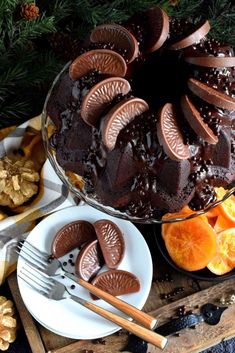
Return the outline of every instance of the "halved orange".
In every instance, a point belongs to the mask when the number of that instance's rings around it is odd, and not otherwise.
[[[168,252],[173,261],[181,268],[190,271],[196,271],[205,268],[216,254],[216,234],[212,227],[200,217],[197,217],[189,220],[173,223],[169,225],[164,236],[165,244]]]
[[[231,221],[234,222],[235,222],[235,195],[233,195],[228,198],[228,199],[221,203],[218,207],[220,208],[221,214],[222,214]],[[222,197],[226,194],[226,190],[224,188],[220,187],[215,189],[218,199],[222,199]]]

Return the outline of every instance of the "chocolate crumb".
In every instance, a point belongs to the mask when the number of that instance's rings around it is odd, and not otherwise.
[[[106,340],[103,338],[100,338],[92,340],[92,343],[95,344],[100,344],[105,345],[106,344]]]

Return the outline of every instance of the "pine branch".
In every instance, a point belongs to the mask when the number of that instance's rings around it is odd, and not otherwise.
[[[33,21],[21,20],[19,23],[15,37],[13,40],[11,44],[11,48],[17,47],[18,46],[23,47],[28,44],[28,41],[42,36],[42,35],[54,32],[56,29],[54,21],[54,17],[46,17],[44,13],[42,16],[41,16],[37,19]]]
[[[26,118],[29,111],[30,111],[29,106],[30,108],[30,102],[26,100],[24,102],[20,96],[20,99],[14,98],[9,101],[11,102],[1,102],[0,100],[0,123],[1,127],[5,127],[11,125],[16,124],[22,121],[22,118]]]

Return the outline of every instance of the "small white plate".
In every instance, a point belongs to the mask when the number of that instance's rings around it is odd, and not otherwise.
[[[50,254],[51,252],[51,245],[56,232],[66,224],[76,220],[86,220],[92,223],[100,219],[109,219],[116,223],[123,233],[126,247],[124,258],[118,268],[129,271],[137,276],[140,280],[141,288],[139,292],[120,296],[120,298],[140,309],[144,306],[150,291],[152,279],[152,261],[149,249],[143,237],[136,227],[130,222],[110,216],[87,205],[69,207],[54,213],[44,219],[32,230],[27,239],[32,244],[39,249]],[[18,282],[21,295],[24,302],[27,308],[34,318],[49,330],[63,336],[75,339],[93,339],[106,336],[118,331],[120,327],[81,306],[77,303],[69,299],[58,301],[49,300],[29,287],[22,279],[18,277]],[[102,307],[125,317],[125,315],[102,300],[98,300],[94,302]],[[88,291],[78,286],[74,289],[80,297],[92,301]],[[17,269],[18,274],[25,262],[22,258],[19,257]]]

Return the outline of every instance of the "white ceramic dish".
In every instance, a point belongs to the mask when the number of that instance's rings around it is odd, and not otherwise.
[[[136,227],[131,222],[115,218],[86,205],[81,206],[76,206],[64,209],[52,214],[43,220],[32,230],[27,239],[32,244],[41,250],[51,253],[51,244],[57,231],[66,224],[79,219],[88,221],[92,223],[100,219],[109,219],[116,223],[123,233],[125,241],[126,249],[124,257],[119,268],[133,273],[139,278],[141,285],[141,289],[139,292],[121,296],[120,298],[140,309],[142,308],[146,301],[151,287],[152,277],[152,262],[149,249],[143,237]],[[69,299],[58,301],[49,300],[33,290],[22,279],[18,277],[18,282],[21,295],[27,308],[35,319],[48,329],[60,335],[75,339],[93,339],[109,335],[119,330],[121,328],[110,322]],[[126,316],[102,300],[97,300],[96,304],[120,315]],[[89,300],[92,300],[87,290],[78,286],[74,289],[82,297]],[[17,269],[18,274],[25,262],[19,257]]]

